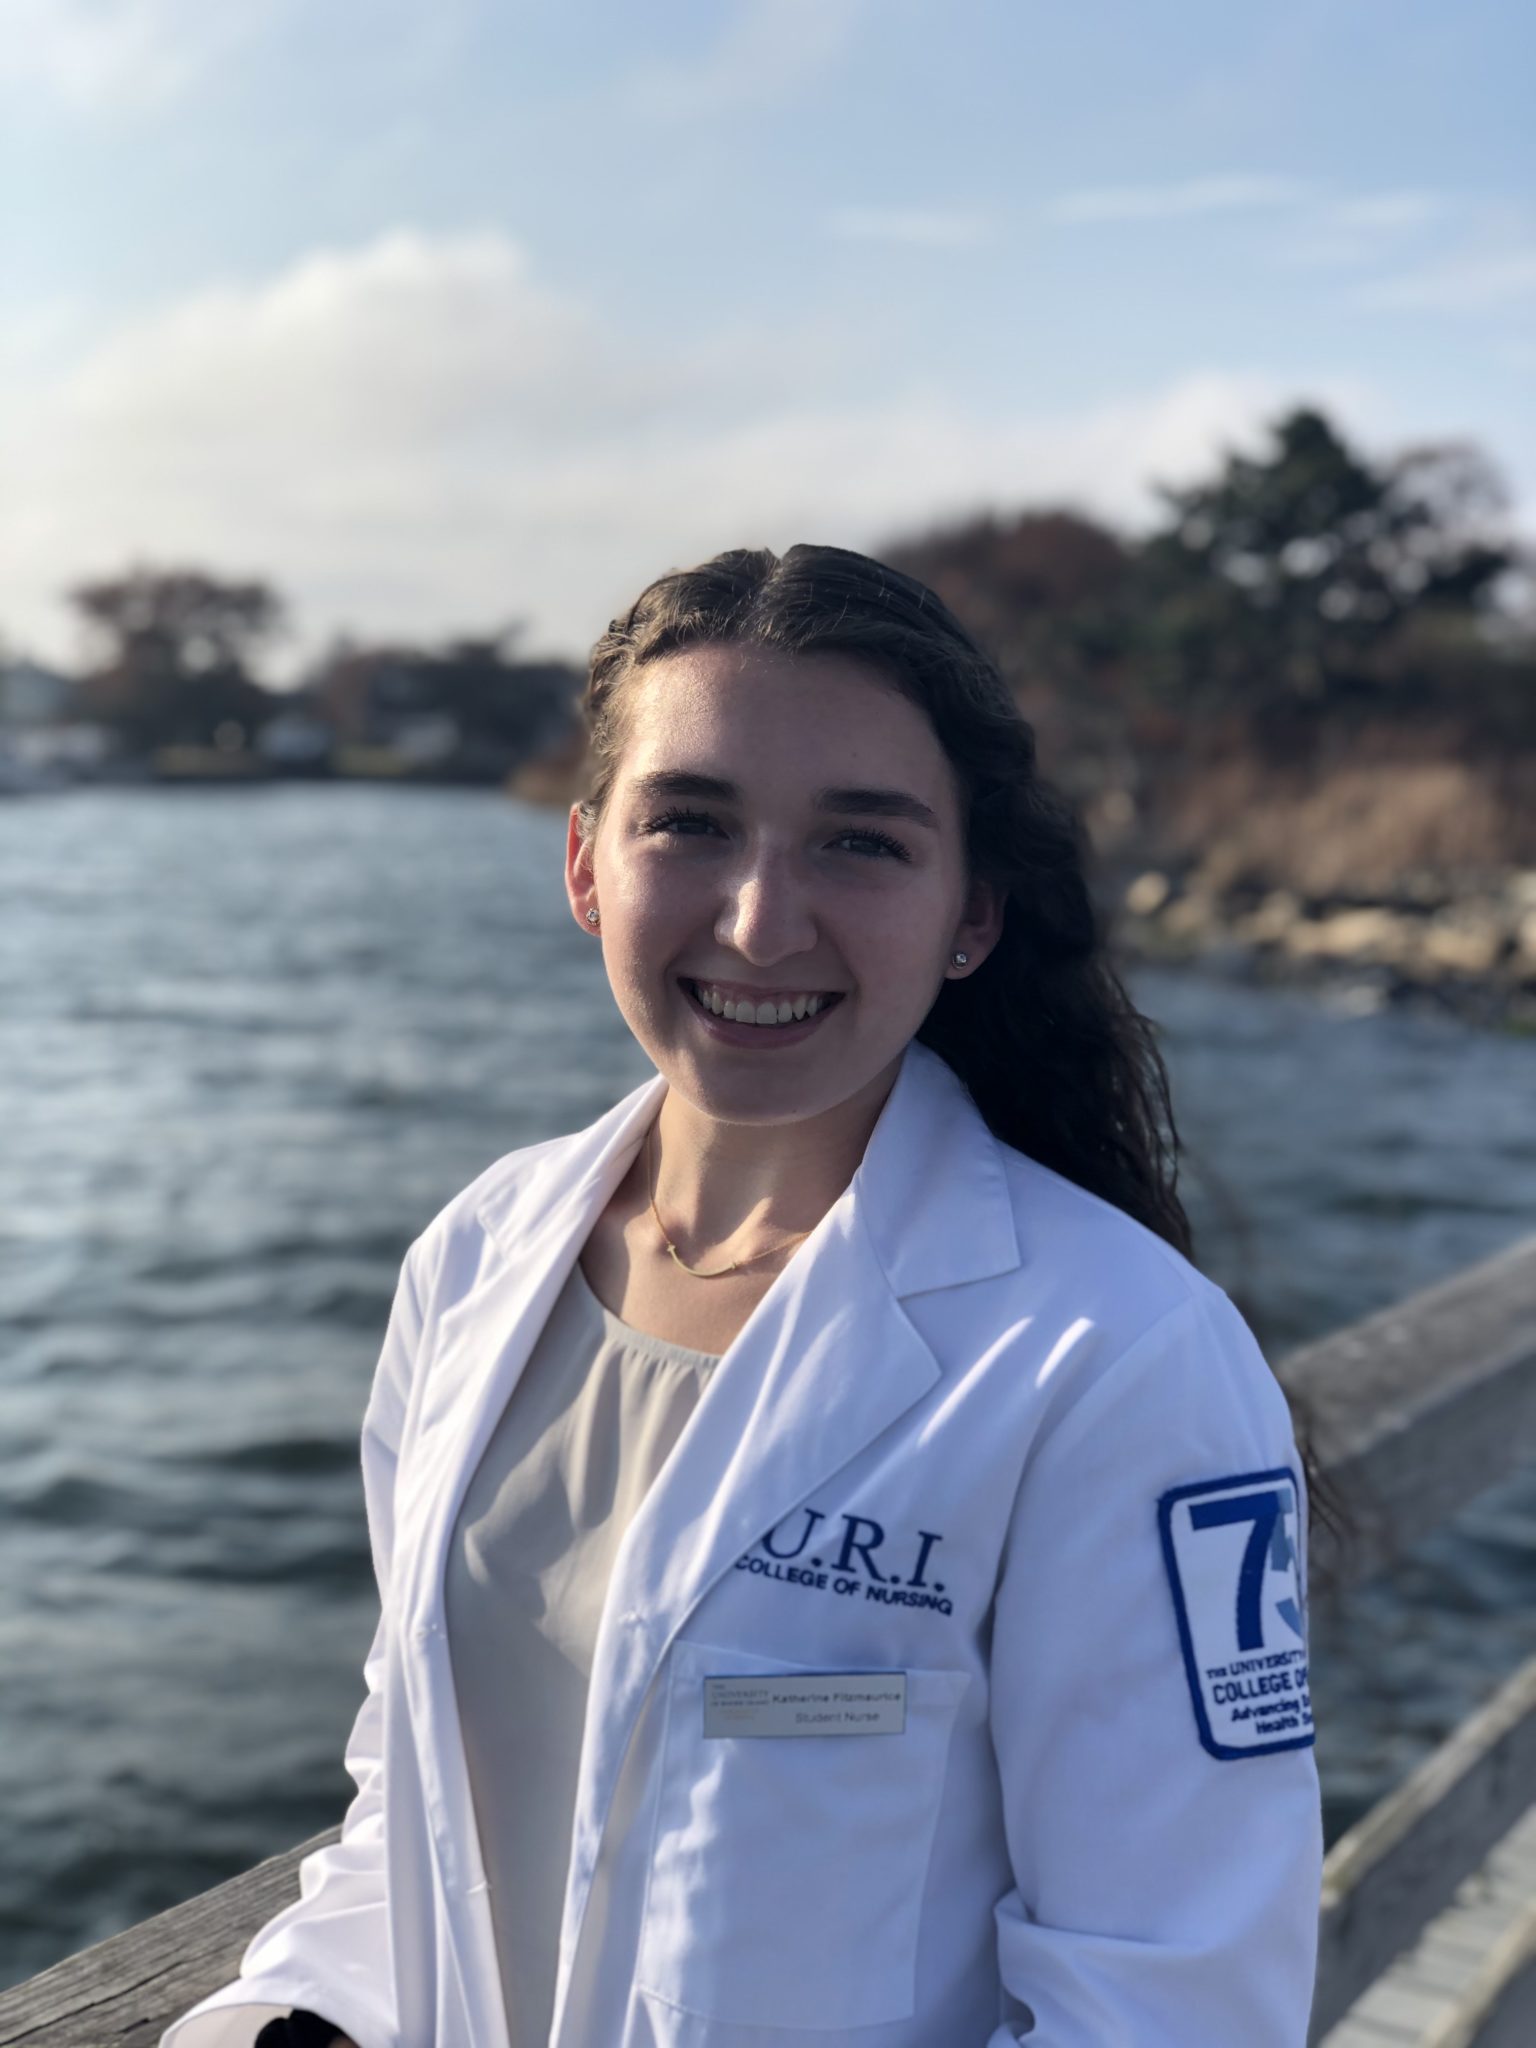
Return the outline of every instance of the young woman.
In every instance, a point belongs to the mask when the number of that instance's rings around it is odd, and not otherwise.
[[[342,2040],[367,2048],[1011,2048],[1303,2048],[1311,1994],[1323,1844],[1306,1683],[1306,1478],[1281,1390],[1237,1309],[1191,1262],[1161,1059],[1101,949],[1074,814],[1036,772],[1032,737],[992,664],[930,590],[871,559],[833,547],[731,552],[653,583],[594,648],[587,698],[596,779],[570,817],[565,887],[655,1075],[587,1129],[506,1155],[452,1202],[409,1249],[363,1426],[362,1458],[382,1609],[346,1763],[358,1786],[338,1843],[305,1859],[301,1897],[256,1935],[239,1974],[166,2031],[162,2048]]]

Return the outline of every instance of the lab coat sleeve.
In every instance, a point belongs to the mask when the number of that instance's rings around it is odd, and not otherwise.
[[[1305,2048],[1312,1997],[1323,1848],[1318,1780],[1311,1746],[1221,1758],[1203,1747],[1161,1537],[1158,1501],[1173,1488],[1290,1466],[1297,1482],[1297,1562],[1304,1575],[1306,1494],[1285,1397],[1239,1311],[1214,1285],[1168,1311],[1101,1374],[1029,1458],[1013,1509],[995,1600],[990,1712],[1014,1885],[996,1905],[1001,2021],[986,2048]]]
[[[310,1854],[299,1865],[300,1897],[261,1928],[244,1951],[237,1977],[202,2000],[161,2034],[159,2048],[249,2048],[268,2019],[301,2006],[324,2015],[362,2048],[398,2048],[399,2030],[393,1999],[386,1912],[383,1819],[383,1683],[392,1612],[390,1590],[394,1526],[394,1481],[410,1378],[423,1324],[417,1277],[418,1240],[402,1266],[362,1425],[361,1458],[371,1555],[380,1599],[380,1614],[363,1667],[366,1692],[344,1749],[344,1764],[357,1789],[343,1817],[339,1841]]]

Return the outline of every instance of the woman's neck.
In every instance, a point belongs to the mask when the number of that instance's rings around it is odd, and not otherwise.
[[[778,1124],[727,1123],[706,1115],[669,1088],[637,1163],[668,1234],[687,1258],[730,1243],[743,1256],[780,1241],[808,1234],[843,1192],[857,1168],[894,1077],[894,1069],[871,1088],[814,1117]]]

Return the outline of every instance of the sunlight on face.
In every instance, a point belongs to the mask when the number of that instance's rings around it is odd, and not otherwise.
[[[573,892],[595,881],[606,969],[622,1015],[659,1070],[690,1102],[722,1119],[776,1121],[817,1114],[893,1077],[896,1062],[934,1001],[957,943],[977,962],[989,940],[968,910],[989,893],[968,888],[959,795],[952,769],[924,713],[869,667],[841,655],[790,656],[707,646],[652,664],[630,682],[625,750],[594,847],[581,850],[573,833],[567,880]],[[771,1048],[744,1028],[734,1044],[710,1024],[688,982],[736,984],[766,998],[823,992],[840,996],[810,1028]]]

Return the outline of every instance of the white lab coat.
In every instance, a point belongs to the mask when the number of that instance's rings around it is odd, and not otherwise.
[[[1159,1502],[1290,1468],[1295,1511],[1266,1552],[1304,1614],[1304,1490],[1285,1398],[1246,1325],[1221,1288],[1124,1213],[996,1140],[947,1064],[914,1040],[851,1183],[778,1276],[721,1362],[619,1550],[596,1645],[568,1871],[547,1873],[565,1894],[552,2048],[1013,2048],[1303,2048],[1314,1968],[1323,1838],[1313,1749],[1294,1731],[1269,1742],[1224,1717],[1268,1710],[1213,1705],[1211,1631],[1231,1635],[1237,1530],[1188,1535],[1177,1585]],[[409,1248],[362,1426],[362,1466],[381,1611],[345,1763],[357,1786],[338,1841],[301,1865],[301,1897],[256,1934],[239,1973],[164,2031],[160,2048],[247,2048],[271,2014],[299,2004],[325,2013],[365,2048],[505,2048],[501,1984],[442,1617],[445,1550],[470,1476],[562,1283],[666,1092],[657,1074],[586,1129],[505,1155],[451,1202]],[[700,1707],[706,1675],[904,1672],[903,1731],[801,1739],[706,1736]]]

